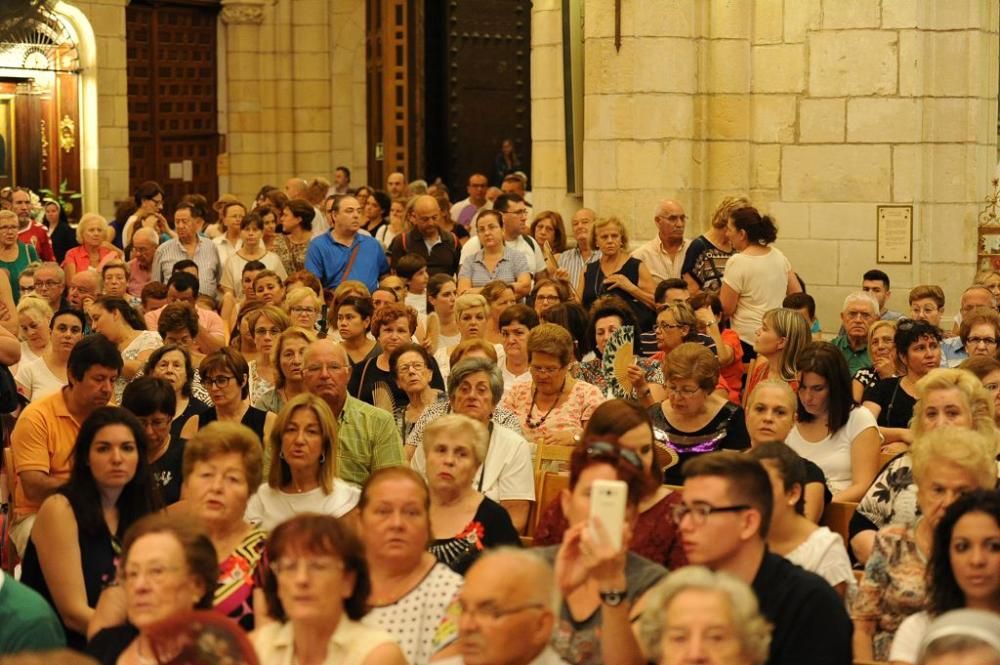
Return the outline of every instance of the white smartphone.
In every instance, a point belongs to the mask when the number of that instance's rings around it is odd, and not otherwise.
[[[622,546],[622,534],[625,518],[628,488],[626,482],[619,480],[595,480],[591,488],[590,503],[590,523],[591,537],[597,540],[599,537],[594,525],[595,518],[599,519],[615,550],[620,550]]]

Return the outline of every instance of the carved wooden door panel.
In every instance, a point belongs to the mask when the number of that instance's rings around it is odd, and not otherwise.
[[[441,176],[451,189],[453,199],[464,198],[467,176],[476,171],[486,174],[492,184],[498,184],[493,165],[503,139],[510,138],[530,183],[531,118],[530,109],[530,0],[492,0],[488,2],[470,2],[466,0],[428,0],[426,9],[427,85],[427,169],[430,176]]]
[[[162,3],[155,0],[133,0],[126,9],[130,175],[130,187],[134,190],[142,181],[155,180],[164,188],[168,205],[175,203],[187,193],[201,193],[211,201],[218,197],[217,159],[219,146],[217,118],[217,75],[216,52],[218,4],[214,2]]]

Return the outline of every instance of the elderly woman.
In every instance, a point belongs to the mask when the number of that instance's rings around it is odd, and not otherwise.
[[[875,387],[879,380],[896,377],[902,374],[902,369],[899,364],[894,343],[896,321],[890,320],[878,320],[869,327],[867,348],[872,361],[871,366],[862,368],[855,373],[852,380],[852,397],[856,403],[862,403],[864,391]]]
[[[990,395],[994,400],[994,419],[1000,426],[1000,361],[993,357],[976,356],[963,361],[959,368],[970,372],[976,376]]]
[[[714,392],[719,378],[719,364],[715,355],[700,343],[683,343],[666,358],[664,372],[668,398],[650,407],[649,412],[654,427],[664,434],[666,443],[680,458],[680,464],[667,471],[665,483],[683,484],[682,467],[688,460],[705,453],[723,449],[742,450],[750,446],[742,408]]]
[[[336,300],[333,311],[333,315],[336,331],[347,354],[352,367],[356,366],[376,357],[381,351],[376,340],[369,334],[374,313],[373,303],[370,297],[349,295]]]
[[[274,238],[273,251],[279,258],[288,274],[304,269],[306,249],[313,236],[312,229],[317,210],[307,201],[303,199],[291,199],[280,214],[281,233]]]
[[[200,375],[193,366],[189,348],[168,343],[153,352],[146,364],[143,374],[167,380],[175,391],[175,411],[172,415],[171,437],[176,440],[180,439],[183,427],[191,417],[206,411],[209,407],[210,397],[201,383]],[[204,400],[194,394],[196,382],[204,396]]]
[[[249,325],[257,352],[256,359],[249,361],[249,397],[252,404],[269,392],[275,389],[278,371],[273,352],[276,343],[280,336],[290,326],[290,321],[286,313],[279,307],[272,305],[265,305],[248,317]]]
[[[38,512],[22,562],[21,581],[39,593],[55,609],[66,632],[68,647],[83,650],[87,628],[102,590],[115,581],[118,546],[123,535],[136,520],[162,507],[150,474],[147,441],[141,425],[131,413],[119,407],[100,407],[82,423],[73,452],[73,470],[68,481],[43,502]]]
[[[489,282],[499,280],[512,285],[516,296],[523,297],[529,293],[531,286],[531,275],[525,255],[516,248],[506,246],[504,239],[503,218],[499,211],[483,208],[476,214],[475,226],[482,248],[463,261],[459,269],[458,278],[458,294],[477,293]]]
[[[90,269],[96,270],[110,257],[124,258],[123,251],[110,244],[108,236],[109,224],[105,218],[95,213],[86,213],[80,220],[76,229],[76,238],[80,244],[66,252],[64,260],[61,265],[66,273],[66,282],[69,283],[77,273]]]
[[[218,577],[218,560],[211,541],[192,522],[162,514],[147,516],[136,522],[125,535],[120,562],[120,587],[114,588],[121,604],[107,602],[102,598],[90,627],[91,638],[86,652],[104,665],[150,662],[153,652],[148,633],[149,628],[170,617],[190,610],[211,608],[213,591]]]
[[[895,631],[906,617],[924,608],[927,603],[925,581],[928,559],[933,549],[935,530],[945,511],[959,495],[977,489],[993,489],[996,485],[996,441],[958,428],[945,425],[916,438],[911,454],[920,517],[915,524],[892,524],[879,530],[851,609],[854,626],[854,653],[856,658],[868,660],[886,660]]]
[[[291,325],[309,330],[315,331],[320,318],[323,307],[323,300],[311,289],[304,286],[288,288],[282,305],[289,316]]]
[[[166,379],[143,375],[128,385],[123,393],[122,406],[136,416],[146,432],[149,447],[148,454],[154,481],[164,505],[170,505],[179,501],[183,477],[182,461],[185,441],[171,437],[171,423],[176,411],[176,399],[173,387]]]
[[[681,502],[681,495],[662,484],[664,467],[677,461],[654,440],[652,425],[646,410],[625,400],[613,399],[604,403],[595,410],[582,438],[608,442],[637,455],[650,478],[646,491],[639,501],[638,512],[629,547],[630,551],[670,569],[682,567],[687,563],[678,528],[673,516],[673,507]],[[568,526],[561,501],[557,499],[544,509],[535,531],[533,544],[537,546],[554,545],[560,543]]]
[[[489,434],[481,422],[460,414],[449,414],[434,421],[424,431],[423,447],[426,461],[426,473],[431,502],[430,513],[433,540],[429,548],[438,560],[463,575],[484,549],[504,545],[520,546],[519,536],[506,510],[476,487],[475,473],[482,468],[489,442]]]
[[[819,526],[804,516],[807,475],[805,461],[790,447],[778,441],[769,441],[754,448],[749,452],[750,458],[760,461],[770,478],[774,501],[770,525],[767,534],[768,549],[801,567],[822,576],[843,598],[849,588],[854,587],[854,577],[849,557],[842,537],[825,526]]]
[[[53,316],[53,312],[48,302],[38,296],[27,296],[21,298],[17,304],[17,319],[19,336],[21,340],[21,358],[19,363],[27,364],[36,361],[46,353],[49,348],[50,338],[50,327]],[[16,368],[11,368],[11,372],[16,372]]]
[[[359,505],[360,533],[371,578],[370,611],[362,620],[365,625],[385,630],[394,637],[402,648],[407,662],[413,665],[425,665],[433,657],[442,658],[456,653],[453,643],[457,637],[457,609],[455,597],[463,578],[436,559],[428,550],[432,527],[430,521],[430,496],[424,479],[412,470],[401,467],[387,467],[374,472],[364,486]]]
[[[929,373],[916,385],[917,399],[912,424],[913,434],[916,438],[944,423],[978,432],[995,442],[1000,441],[1000,433],[994,420],[994,398],[974,375],[963,370],[939,368]],[[876,530],[891,524],[913,524],[918,517],[915,487],[912,472],[912,456],[908,453],[899,455],[884,467],[861,500],[850,524],[851,547],[856,557],[863,562],[868,560]]]
[[[38,359],[32,362],[26,362],[22,359],[17,368],[16,379],[19,389],[27,400],[37,400],[62,388],[67,382],[66,372],[69,354],[77,342],[82,338],[85,325],[85,315],[78,310],[70,309],[62,309],[49,319],[49,342],[46,349]]]
[[[547,210],[538,213],[531,225],[530,230],[531,235],[540,247],[544,247],[548,243],[551,253],[558,254],[566,250],[566,231],[562,217],[558,212]]]
[[[262,663],[316,663],[331,665],[342,663],[407,665],[403,652],[389,633],[363,624],[360,620],[367,614],[371,583],[362,545],[352,529],[330,516],[309,514],[297,516],[280,525],[268,539],[267,554],[272,574],[267,576],[265,591],[271,616],[278,620],[254,631],[250,637]]]
[[[509,284],[499,281],[492,281],[485,285],[479,293],[486,299],[490,314],[484,338],[492,344],[502,344],[502,338],[499,327],[499,318],[508,307],[515,303],[515,292]]]
[[[33,245],[22,242],[18,239],[19,223],[17,215],[9,210],[0,210],[0,266],[7,271],[7,275],[15,302],[20,298],[20,290],[18,277],[30,264],[39,260],[37,253]]]
[[[964,349],[969,358],[978,356],[991,357],[996,355],[1000,338],[1000,315],[995,308],[980,307],[964,315],[959,330],[959,335]]]
[[[410,342],[397,347],[389,357],[390,372],[395,378],[397,387],[405,393],[407,400],[396,405],[394,411],[397,426],[402,434],[402,440],[406,441],[416,424],[432,404],[447,404],[447,396],[444,391],[431,387],[433,360],[424,346]],[[407,446],[408,460],[412,455],[413,447]]]
[[[633,451],[587,436],[571,454],[569,487],[561,496],[562,508],[569,525],[560,544],[538,549],[539,553],[554,566],[562,598],[559,610],[559,624],[553,646],[562,658],[573,665],[597,665],[601,663],[645,663],[630,624],[641,614],[646,592],[667,573],[666,569],[627,550],[628,541],[625,537],[635,524],[640,498],[646,494],[650,478],[643,468],[641,459]],[[616,480],[625,482],[628,488],[626,516],[620,547],[615,548],[604,525],[589,518],[593,484],[599,480]],[[618,601],[611,608],[602,598],[611,589],[618,590]]]
[[[503,394],[503,380],[495,363],[485,359],[468,357],[457,363],[448,381],[449,406],[445,408],[435,405],[427,410],[406,443],[417,447],[412,457],[411,466],[426,476],[426,463],[423,446],[423,432],[435,419],[450,410],[470,417],[487,427],[490,433],[489,443],[483,463],[476,473],[475,485],[478,490],[507,509],[516,528],[521,532],[526,525],[531,503],[535,498],[530,444],[511,425],[519,427],[517,418],[508,410],[497,407]]]
[[[540,316],[547,310],[555,306],[572,300],[571,287],[563,280],[543,278],[536,282],[529,299],[536,312]]]
[[[726,262],[720,297],[725,314],[731,319],[732,328],[738,333],[743,344],[746,357],[752,358],[756,332],[761,326],[764,313],[781,307],[785,295],[802,291],[801,285],[784,254],[771,244],[777,239],[777,230],[773,220],[767,215],[762,216],[755,208],[747,206],[733,210],[727,222],[726,235],[735,252]]]
[[[114,393],[111,401],[116,404],[120,402],[122,392],[129,381],[136,376],[154,350],[162,345],[162,340],[158,332],[146,330],[145,320],[123,299],[101,295],[89,310],[93,331],[103,334],[108,340],[115,344],[121,353],[124,365],[121,375],[115,382]]]
[[[796,391],[799,379],[798,366],[798,359],[805,348],[812,340],[808,323],[797,311],[787,308],[776,308],[765,313],[757,330],[754,345],[756,356],[749,364],[744,395],[749,395],[758,382],[773,378],[785,381]]]
[[[267,531],[271,531],[279,524],[300,513],[311,512],[341,518],[350,517],[350,523],[354,522],[354,509],[360,497],[360,490],[337,477],[337,421],[326,402],[312,394],[304,393],[290,400],[278,415],[268,443],[270,464],[267,482],[260,486],[248,504],[245,516],[247,521]]]
[[[519,416],[524,434],[536,443],[551,445],[573,445],[575,436],[582,433],[593,411],[604,399],[600,390],[592,385],[569,376],[569,368],[574,359],[572,338],[568,331],[554,324],[544,323],[531,330],[526,341],[531,381],[516,383],[505,394],[501,404]]]
[[[535,311],[526,305],[516,304],[507,308],[500,317],[498,322],[504,350],[504,361],[499,365],[504,379],[504,386],[505,392],[511,388],[517,380],[529,375],[529,367],[527,349],[527,338],[531,330],[539,324],[539,318]]]
[[[786,382],[775,379],[768,379],[758,384],[749,395],[745,412],[745,419],[752,449],[769,442],[784,442],[794,426],[798,404],[796,395]],[[819,523],[825,506],[832,498],[832,493],[827,489],[825,474],[814,462],[803,458],[806,472],[806,479],[802,491],[804,502],[804,515],[814,523]]]
[[[863,403],[876,417],[884,443],[883,452],[896,453],[904,451],[913,438],[914,433],[909,430],[909,425],[917,398],[916,386],[920,379],[941,365],[941,333],[938,328],[925,321],[900,320],[897,324],[894,340],[897,358],[904,371],[900,376],[880,379],[874,387],[864,391]]]
[[[575,289],[585,308],[590,309],[595,300],[604,295],[615,295],[624,300],[631,308],[641,330],[646,330],[652,327],[655,317],[654,280],[648,268],[639,260],[628,255],[628,236],[623,223],[616,216],[597,220],[593,225],[591,232],[591,247],[601,250],[601,258],[587,266]]]
[[[309,344],[316,340],[316,336],[311,330],[298,327],[290,327],[280,334],[273,347],[271,362],[276,371],[275,387],[259,396],[254,404],[258,409],[278,413],[288,401],[305,391],[303,368],[303,361],[305,349]]]
[[[249,399],[249,369],[247,363],[239,353],[229,348],[224,347],[218,351],[205,357],[199,368],[203,384],[207,387],[213,406],[189,418],[182,429],[181,438],[189,440],[199,431],[210,423],[217,421],[240,423],[255,433],[260,440],[268,440],[276,415],[251,406]]]
[[[975,491],[959,497],[945,512],[934,533],[934,545],[929,565],[927,609],[907,617],[898,628],[888,657],[892,665],[915,665],[918,661],[919,646],[927,634],[929,625],[934,618],[956,610],[977,610],[994,614],[1000,613],[1000,558],[994,544],[1000,539],[1000,494],[994,491]],[[1000,630],[995,634],[1000,641]]]
[[[219,577],[214,592],[213,606],[216,610],[238,622],[246,631],[254,628],[254,609],[263,603],[263,594],[259,586],[263,571],[257,570],[262,558],[266,533],[245,520],[249,499],[254,489],[260,485],[262,470],[261,441],[255,433],[238,423],[217,421],[204,426],[186,443],[183,459],[183,495],[190,504],[190,510],[212,542],[219,561]]]
[[[743,580],[723,572],[714,572],[699,566],[692,566],[672,574],[648,592],[640,626],[648,657],[659,658],[660,665],[683,665],[699,662],[733,665],[763,665],[767,662],[772,628],[760,612],[755,592]]]
[[[349,393],[358,399],[393,412],[397,406],[406,404],[407,394],[397,383],[390,364],[390,356],[397,349],[409,343],[416,329],[416,314],[413,309],[401,304],[387,304],[373,314],[372,321],[372,330],[378,341],[379,354],[353,367],[347,388]],[[437,389],[444,389],[444,381],[432,358],[429,368],[432,374],[430,385]]]
[[[827,342],[811,342],[800,355],[797,363],[801,378],[798,390],[797,422],[785,442],[804,458],[812,460],[822,469],[835,501],[857,501],[864,495],[878,471],[880,461],[878,429],[871,413],[853,402],[850,391],[850,377],[846,360],[838,348]]]

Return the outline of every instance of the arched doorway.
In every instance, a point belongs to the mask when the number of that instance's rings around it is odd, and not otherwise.
[[[81,192],[80,77],[82,68],[76,37],[56,13],[44,9],[37,20],[23,24],[16,31],[4,35],[0,45],[0,187],[16,185],[59,192],[61,183],[66,190]]]

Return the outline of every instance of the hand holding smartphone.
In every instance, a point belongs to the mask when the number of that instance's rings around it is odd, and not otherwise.
[[[625,520],[628,486],[623,480],[595,480],[591,488],[589,526],[591,537],[597,542],[601,542],[599,534],[595,527],[595,519],[600,522],[608,539],[606,542],[617,552],[622,549],[622,537]]]

